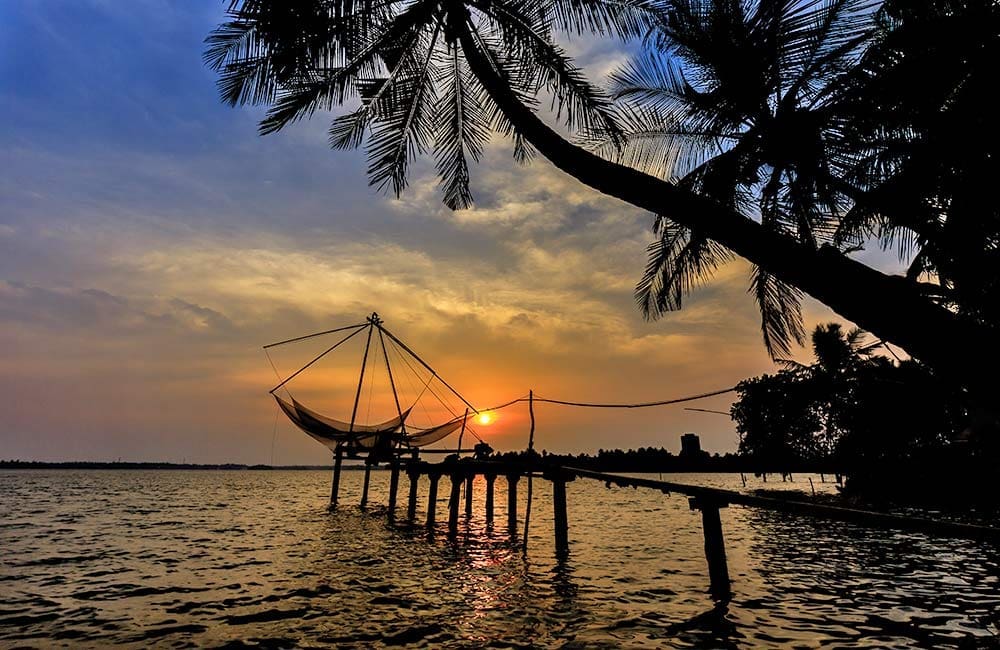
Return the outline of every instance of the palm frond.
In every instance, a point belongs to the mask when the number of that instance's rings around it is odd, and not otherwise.
[[[433,53],[442,29],[439,23],[434,26],[422,60],[418,67],[400,76],[393,85],[394,100],[388,103],[387,114],[379,116],[379,120],[372,128],[368,146],[368,172],[370,183],[382,191],[389,189],[397,198],[406,186],[408,165],[415,157],[428,151],[434,136],[433,108],[437,100],[433,80],[436,76]]]
[[[412,56],[412,49],[401,44],[414,45],[431,13],[430,4],[415,3],[402,12],[378,35],[362,47],[343,65],[334,68],[314,71],[308,77],[282,90],[274,100],[266,116],[260,123],[260,134],[268,134],[277,132],[288,124],[313,114],[318,110],[331,110],[334,105],[342,105],[347,99],[358,91],[358,84],[370,83],[380,69],[380,61],[387,60],[392,62],[393,73],[385,86],[390,88],[397,72],[405,67],[404,57]]]
[[[719,266],[731,260],[733,256],[727,249],[704,237],[672,222],[659,215],[654,222],[654,231],[659,238],[648,246],[648,259],[644,274],[635,289],[635,299],[646,319],[656,318],[668,312],[681,309],[684,297],[703,282],[708,280]]]
[[[624,40],[644,37],[659,20],[659,8],[656,2],[649,0],[551,0],[545,3],[545,11],[556,28],[569,33],[608,36],[612,36]]]
[[[490,27],[499,35],[505,54],[504,58],[516,64],[516,75],[511,80],[529,84],[533,91],[546,90],[552,97],[552,109],[560,120],[571,129],[588,130],[601,130],[610,134],[620,133],[610,99],[602,90],[590,83],[585,74],[552,39],[544,14],[532,10],[532,5],[517,1],[502,3],[473,3],[489,20]]]
[[[477,162],[489,138],[489,124],[488,117],[481,104],[476,101],[472,76],[460,60],[457,46],[453,47],[438,80],[447,84],[445,92],[438,101],[433,120],[437,128],[435,136],[435,156],[445,204],[453,210],[469,208],[474,200],[469,187],[469,169],[467,155]]]
[[[761,326],[764,344],[772,358],[789,356],[792,342],[803,345],[805,336],[801,312],[802,291],[780,280],[760,267],[755,265],[751,273],[751,291],[756,299],[761,315]]]

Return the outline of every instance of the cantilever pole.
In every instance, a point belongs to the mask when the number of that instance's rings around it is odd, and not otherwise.
[[[404,435],[406,431],[405,424],[402,420],[402,415],[400,403],[396,389],[384,339],[381,328],[379,326],[379,340],[382,347],[384,359],[386,364],[390,384],[401,425],[401,430]]]
[[[270,348],[290,343],[296,342],[351,329],[364,327],[366,323],[342,327],[293,338],[269,344],[263,346],[264,350]]]
[[[354,336],[363,330],[359,328],[354,331],[323,352],[277,385],[268,392],[273,395],[279,389],[312,365],[323,357]]]
[[[353,433],[360,396],[362,389],[366,366],[371,340],[373,323],[369,321],[368,331],[368,335],[362,363],[358,386],[352,411],[349,432]]]
[[[438,375],[436,371],[431,367],[404,343],[379,323],[375,323],[375,327],[388,336],[428,370],[432,373],[432,375],[440,380],[443,385],[447,388],[455,395],[468,407],[476,414],[481,413],[475,407],[442,378]]]

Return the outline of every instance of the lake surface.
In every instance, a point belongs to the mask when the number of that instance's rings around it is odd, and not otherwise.
[[[412,645],[431,647],[662,647],[666,648],[855,647],[995,647],[1000,619],[1000,549],[984,542],[933,539],[925,535],[889,532],[733,506],[722,513],[734,593],[728,604],[710,598],[699,512],[689,510],[686,498],[580,480],[568,484],[571,552],[564,562],[554,557],[550,484],[536,479],[527,557],[506,528],[506,487],[503,477],[496,481],[496,525],[488,528],[482,516],[482,479],[476,482],[476,511],[471,520],[462,519],[456,539],[446,535],[447,478],[441,483],[437,530],[386,521],[384,505],[358,510],[362,472],[344,472],[341,509],[328,513],[329,473],[307,471],[0,471],[0,647],[98,647],[117,644],[139,647],[374,647]],[[741,489],[740,477],[729,475],[669,475],[675,481]],[[385,504],[389,473],[373,473],[371,504]],[[405,518],[406,479],[401,480],[399,518]],[[418,520],[425,511],[427,483],[421,483]],[[522,527],[526,480],[520,482]],[[797,476],[795,486],[808,489],[805,476]],[[834,489],[814,478],[818,492]],[[765,487],[793,487],[772,480]]]

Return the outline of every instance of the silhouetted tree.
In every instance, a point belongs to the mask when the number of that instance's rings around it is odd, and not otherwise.
[[[866,343],[860,330],[843,331],[838,324],[819,325],[812,334],[815,363],[807,365],[786,361],[787,370],[743,381],[737,387],[739,397],[731,411],[741,437],[740,452],[753,456],[761,470],[776,471],[809,460],[833,461],[838,469],[867,470],[887,461],[905,461],[947,446],[970,422],[961,392],[912,359],[894,363],[886,357],[871,355],[877,344]]]
[[[816,395],[808,380],[808,373],[801,370],[785,370],[774,374],[745,380],[736,385],[739,398],[734,404],[731,413],[740,437],[739,452],[753,459],[755,470],[771,472],[786,471],[806,461],[823,458],[820,437],[824,427],[816,404]]]
[[[903,242],[915,231],[922,246],[942,249],[925,270],[939,271],[977,245],[992,259],[997,247],[993,229],[977,227],[981,209],[974,201],[962,212],[972,224],[926,229],[867,197],[887,185],[916,153],[901,149],[896,167],[865,163],[889,148],[887,143],[862,139],[864,121],[905,139],[918,130],[902,116],[915,94],[866,91],[887,75],[935,88],[920,115],[948,114],[951,98],[964,87],[962,74],[938,78],[915,74],[905,61],[919,46],[908,29],[938,39],[926,26],[934,16],[977,20],[964,53],[948,59],[988,76],[1000,12],[996,3],[935,1],[922,11],[894,1],[876,22],[875,4],[866,0],[761,0],[753,3],[722,0],[408,0],[232,0],[229,20],[209,36],[206,61],[219,72],[224,101],[268,105],[260,131],[270,133],[313,113],[360,100],[359,106],[334,120],[329,136],[334,147],[357,147],[367,138],[371,183],[398,194],[405,187],[408,164],[418,154],[434,151],[445,201],[453,209],[471,205],[468,158],[477,160],[492,129],[513,136],[515,157],[528,161],[537,150],[555,165],[595,189],[658,214],[652,266],[639,295],[652,312],[679,307],[681,295],[731,252],[755,263],[754,289],[763,310],[765,342],[779,352],[802,335],[798,312],[799,291],[807,292],[879,337],[897,343],[950,378],[973,388],[981,401],[992,400],[999,380],[979,368],[1000,366],[995,321],[981,308],[953,308],[995,284],[994,266],[981,268],[991,277],[978,281],[947,280],[943,288],[963,286],[943,299],[935,286],[883,273],[848,256],[860,238],[878,230],[888,244]],[[601,137],[618,151],[637,135],[606,95],[591,84],[554,40],[559,32],[645,39],[652,68],[679,75],[661,85],[684,91],[683,135],[699,145],[717,141],[681,180],[607,159],[561,136],[534,113],[535,97],[544,92],[552,97],[556,116],[569,128]],[[976,103],[976,90],[958,114],[989,121],[991,102]],[[942,196],[959,197],[980,175],[927,195],[927,206]],[[849,228],[840,228],[848,199],[869,207]],[[670,58],[687,64],[687,71],[659,64]],[[994,135],[982,148],[995,164]],[[952,220],[938,211],[930,220]],[[950,170],[973,173],[967,164]]]

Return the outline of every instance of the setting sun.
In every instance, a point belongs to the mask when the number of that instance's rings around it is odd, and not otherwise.
[[[483,426],[487,426],[493,423],[494,419],[494,415],[488,412],[484,412],[479,414],[476,418],[477,423]]]

